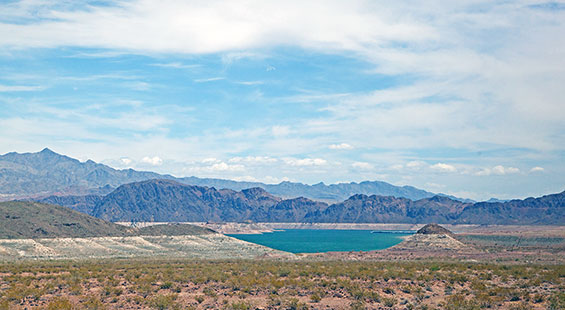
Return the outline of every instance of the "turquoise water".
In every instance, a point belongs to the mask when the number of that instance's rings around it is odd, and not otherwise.
[[[402,241],[401,237],[412,234],[409,232],[388,232],[382,231],[377,233],[373,233],[369,230],[320,230],[298,229],[289,229],[282,231],[276,231],[271,233],[257,234],[232,234],[228,235],[238,239],[293,253],[309,253],[339,251],[365,251],[385,249],[395,245]]]

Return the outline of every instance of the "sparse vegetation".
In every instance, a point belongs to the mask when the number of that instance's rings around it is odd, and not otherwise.
[[[372,262],[302,261],[298,262],[263,260],[217,261],[175,260],[146,260],[30,262],[0,264],[0,309],[19,307],[51,309],[123,309],[134,308],[171,309],[252,309],[256,307],[271,309],[309,309],[340,305],[345,309],[371,309],[381,307],[393,309],[562,309],[565,304],[565,267],[561,265],[517,265],[433,262]]]

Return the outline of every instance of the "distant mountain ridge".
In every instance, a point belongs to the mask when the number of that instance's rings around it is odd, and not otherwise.
[[[329,202],[337,202],[342,201],[355,194],[376,195],[402,197],[414,200],[432,197],[436,194],[409,186],[397,186],[381,181],[367,181],[359,183],[343,183],[327,185],[323,183],[308,185],[300,183],[284,182],[277,184],[266,184],[258,182],[242,182],[229,180],[191,177],[178,178],[168,175],[161,175],[153,172],[137,171],[132,169],[118,170],[91,160],[84,162],[59,154],[46,148],[39,153],[8,153],[0,156],[0,196],[21,198],[26,197],[36,197],[54,195],[105,195],[121,185],[141,181],[153,179],[165,179],[174,180],[186,184],[239,191],[248,188],[259,187],[274,195],[286,198],[306,197],[311,199]]]
[[[106,194],[122,184],[156,178],[165,178],[170,177],[151,172],[142,172],[131,169],[123,170],[117,170],[102,164],[98,164],[91,160],[84,162],[56,153],[45,147],[41,152],[20,154],[14,152],[0,155],[0,194],[30,195],[52,194],[56,193],[85,194],[91,193]]]
[[[518,224],[565,225],[565,192],[541,197],[522,200],[514,200],[503,203],[467,203],[440,196],[415,200],[386,196],[355,194],[343,202],[330,205],[302,197],[290,199],[282,199],[271,194],[260,188],[254,188],[237,191],[188,185],[171,180],[161,180],[157,179],[122,185],[105,197],[91,198],[71,197],[67,198],[54,196],[41,199],[46,203],[63,203],[72,208],[85,210],[90,214],[109,221],[201,222],[241,222],[245,221],[264,222],[358,223],[423,223],[462,224]]]
[[[513,200],[502,203],[498,202],[494,203],[485,202],[473,203],[466,203],[439,196],[412,201],[404,198],[358,195],[353,196],[341,203],[333,204],[324,210],[306,215],[305,222],[381,223],[426,223],[459,224],[540,225],[565,225],[565,191],[560,193],[536,198],[528,198],[524,200]]]
[[[377,195],[401,197],[412,199],[418,199],[435,196],[436,194],[410,186],[397,186],[381,181],[365,181],[358,183],[354,182],[333,184],[327,185],[322,182],[312,185],[285,181],[278,184],[266,184],[258,182],[245,182],[217,179],[190,177],[185,177],[177,180],[183,183],[193,185],[205,186],[219,188],[228,188],[234,190],[240,190],[253,187],[260,187],[272,194],[286,198],[292,198],[301,196],[322,201],[342,201],[355,194]]]

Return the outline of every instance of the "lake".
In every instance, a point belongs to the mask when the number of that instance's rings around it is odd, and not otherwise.
[[[336,251],[366,251],[386,249],[399,243],[402,241],[401,237],[412,234],[412,232],[406,231],[385,231],[373,232],[370,230],[322,230],[300,229],[288,229],[281,231],[276,231],[271,233],[255,234],[229,234],[229,236],[242,240],[262,245],[279,250],[295,253],[310,253]]]

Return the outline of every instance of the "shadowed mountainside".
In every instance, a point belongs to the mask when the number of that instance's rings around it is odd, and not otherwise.
[[[224,222],[239,222],[249,220],[260,222],[287,222],[301,219],[308,210],[327,208],[326,204],[302,198],[283,200],[268,193],[260,188],[245,189],[239,192],[227,189],[218,190],[211,188],[187,185],[169,180],[151,180],[123,185],[102,199],[92,210],[91,214],[98,217],[112,221],[201,221]]]
[[[421,223],[432,222],[451,223],[456,221],[459,214],[468,203],[464,203],[444,197],[436,196],[414,201],[404,198],[398,198],[389,196],[365,195],[355,195],[341,203],[331,205],[325,210],[308,213],[305,217],[305,221],[326,222],[369,223]]]
[[[485,202],[475,203],[466,203],[439,196],[412,201],[404,198],[358,195],[354,195],[342,203],[334,204],[322,211],[315,211],[305,216],[305,222],[334,222],[357,223],[425,223],[460,224],[497,224],[504,225],[519,224],[542,225],[563,225],[565,221],[565,192],[549,195],[538,198],[528,198],[524,200],[514,200],[502,203],[489,203]]]
[[[265,217],[266,209],[278,203],[281,199],[273,196],[260,189],[251,189],[238,192],[226,189],[220,190],[212,188],[185,185],[171,180],[152,180],[123,185],[102,199],[94,208],[91,215],[112,221],[155,221],[159,222],[168,221],[241,221],[251,218],[256,219]]]
[[[565,191],[557,194],[546,195],[538,198],[529,198],[522,200],[512,200],[505,202],[497,202],[493,203],[483,202],[476,203],[468,206],[462,211],[457,222],[463,224],[478,222],[478,221],[490,224],[544,224],[565,225]]]
[[[8,153],[0,156],[0,197],[5,196],[4,200],[11,198],[34,197],[56,195],[85,195],[89,194],[106,195],[118,186],[129,183],[153,179],[173,179],[185,184],[217,188],[222,189],[226,188],[238,191],[249,188],[257,187],[265,189],[269,193],[286,198],[305,197],[312,199],[335,202],[344,200],[355,194],[380,195],[410,198],[414,200],[434,196],[435,194],[409,186],[395,186],[385,182],[377,181],[367,181],[359,183],[345,183],[326,185],[322,183],[311,185],[289,182],[283,182],[279,184],[267,184],[256,182],[241,182],[228,180],[192,177],[176,178],[151,172],[137,171],[132,169],[118,170],[90,160],[84,162],[53,152],[47,148],[37,153]]]
[[[522,200],[514,200],[503,203],[465,203],[440,196],[436,196],[413,201],[408,199],[389,196],[365,195],[354,195],[342,202],[330,205],[305,198],[283,199],[272,195],[260,188],[252,188],[238,192],[226,189],[218,190],[214,188],[186,185],[170,180],[150,180],[123,185],[104,197],[84,199],[77,197],[48,197],[40,201],[49,203],[68,202],[66,206],[77,209],[85,210],[90,214],[100,218],[112,221],[199,222],[241,222],[245,221],[266,222],[357,223],[414,223],[469,224],[507,224],[562,225],[565,221],[565,192],[541,197]]]

